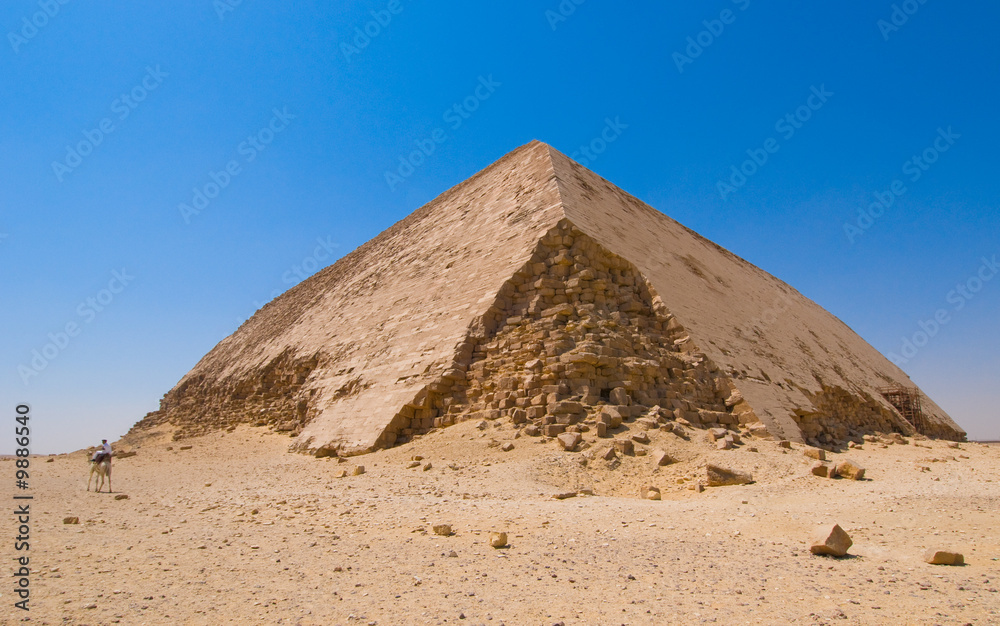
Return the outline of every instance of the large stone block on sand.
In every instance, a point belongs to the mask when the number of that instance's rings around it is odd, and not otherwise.
[[[567,432],[558,435],[557,440],[565,451],[574,451],[581,441],[583,436],[576,432]]]
[[[604,406],[598,415],[598,419],[608,425],[610,429],[618,428],[622,425],[623,417],[619,410],[613,407]]]
[[[614,444],[615,449],[622,454],[628,455],[633,454],[634,450],[634,444],[631,440],[627,439],[615,439]]]
[[[660,449],[652,450],[651,459],[654,466],[665,466],[671,464],[673,460],[666,451]]]
[[[930,564],[936,564],[957,566],[964,565],[964,556],[960,553],[949,551],[938,550],[930,548],[923,555],[924,561]]]
[[[846,459],[836,464],[835,475],[854,480],[863,480],[865,473],[865,469],[855,462],[849,459]]]
[[[712,464],[707,464],[706,469],[707,486],[719,486],[742,485],[754,482],[750,473],[733,470]]]
[[[829,555],[839,557],[846,555],[848,550],[853,544],[848,534],[837,524],[822,526],[814,530],[810,545],[810,550],[813,554],[822,555]]]
[[[811,472],[813,475],[825,478],[830,478],[832,473],[833,468],[828,464],[822,461],[816,461],[811,468]]]
[[[804,456],[820,461],[826,461],[826,452],[821,449],[809,447],[803,451]]]
[[[543,432],[546,436],[553,437],[557,436],[562,433],[566,431],[566,426],[561,424],[548,424],[543,427]]]

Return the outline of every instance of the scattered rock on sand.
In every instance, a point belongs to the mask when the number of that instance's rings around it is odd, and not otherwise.
[[[616,450],[622,454],[632,454],[634,451],[634,446],[633,442],[629,439],[615,439],[614,444]]]
[[[356,476],[361,475],[365,473],[365,467],[362,465],[357,465],[352,469],[351,474],[352,475]]]
[[[630,399],[627,390],[623,387],[617,387],[611,390],[610,396],[611,402],[616,405],[626,405],[630,404]]]
[[[654,486],[650,486],[645,488],[643,496],[647,499],[652,500],[661,500],[661,494],[660,489]]]
[[[615,408],[606,406],[601,409],[601,413],[599,414],[598,419],[607,423],[609,428],[613,429],[621,426],[623,418],[620,412]]]
[[[853,543],[848,534],[837,524],[822,526],[816,529],[813,534],[810,549],[813,554],[822,555],[829,555],[839,557],[846,555],[848,550]]]
[[[959,566],[964,565],[964,556],[960,553],[948,551],[938,550],[930,548],[923,555],[924,561],[930,564]]]
[[[72,517],[65,517],[63,520],[63,524],[79,524],[79,518],[75,516],[70,516]]]
[[[830,465],[822,461],[818,461],[812,465],[811,469],[811,473],[816,476],[827,478],[831,477],[831,471],[832,469]]]
[[[514,448],[514,444],[510,442],[506,442],[501,446],[501,450],[505,452],[508,452],[513,450]]]
[[[658,449],[654,449],[651,454],[652,461],[654,466],[663,466],[671,464],[674,460],[664,450]]]
[[[647,444],[650,442],[650,438],[646,432],[640,432],[635,434],[630,437],[634,442],[643,444]]]
[[[452,527],[448,524],[436,524],[438,525],[433,525],[432,529],[435,534],[443,536],[448,536],[452,535]]]
[[[490,545],[494,548],[498,549],[507,546],[508,542],[507,535],[505,532],[493,532],[490,536]]]
[[[545,436],[550,437],[555,437],[562,433],[566,431],[566,425],[562,424],[547,424],[542,427],[542,432]]]
[[[125,500],[130,498],[127,494],[117,494],[114,499],[117,500]]]
[[[854,480],[859,480],[864,479],[865,469],[855,462],[849,459],[846,459],[838,463],[837,463],[835,471],[836,475]]]
[[[576,432],[567,432],[558,435],[557,438],[560,444],[565,451],[574,451],[582,439],[582,436]]]
[[[804,456],[820,461],[826,461],[826,454],[824,450],[810,447],[811,448],[806,448],[803,452]]]
[[[752,475],[748,473],[725,468],[709,463],[706,467],[707,482],[708,486],[718,486],[741,485],[753,482]]]

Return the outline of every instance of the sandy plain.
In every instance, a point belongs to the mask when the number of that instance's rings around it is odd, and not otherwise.
[[[829,457],[854,459],[868,470],[864,481],[813,477],[801,444],[785,450],[774,441],[750,439],[734,450],[717,450],[695,429],[686,441],[673,433],[653,431],[647,449],[665,449],[678,462],[654,467],[649,456],[620,456],[612,463],[599,457],[610,441],[586,433],[583,452],[565,452],[552,440],[522,436],[511,425],[465,422],[398,447],[342,460],[287,453],[290,437],[247,426],[176,442],[167,430],[149,431],[116,443],[116,451],[137,453],[114,461],[113,494],[88,492],[86,451],[33,459],[31,612],[16,611],[10,584],[0,591],[2,623],[71,624],[828,624],[1000,624],[1000,539],[996,523],[1000,502],[1000,447],[909,439],[907,445],[872,443]],[[855,542],[847,558],[813,556],[807,544],[811,530],[823,523],[839,523]],[[692,490],[708,461],[753,473],[754,484]],[[966,556],[963,567],[931,566],[920,558],[929,547],[957,550]],[[507,546],[491,548],[490,533],[507,532]],[[648,485],[661,489],[661,501],[639,498]],[[437,524],[450,524],[453,535],[434,534]]]

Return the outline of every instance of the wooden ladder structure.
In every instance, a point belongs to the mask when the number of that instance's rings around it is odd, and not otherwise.
[[[917,433],[926,434],[928,424],[921,407],[921,398],[919,389],[897,384],[877,389],[881,394],[892,406],[896,408],[904,419],[911,424]]]

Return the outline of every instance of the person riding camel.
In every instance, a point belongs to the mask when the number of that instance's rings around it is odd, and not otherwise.
[[[92,461],[99,464],[106,459],[110,460],[112,453],[112,448],[106,439],[102,439],[102,446],[96,451],[94,453],[92,457]]]

